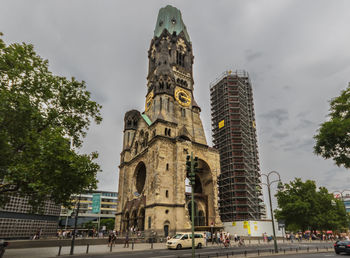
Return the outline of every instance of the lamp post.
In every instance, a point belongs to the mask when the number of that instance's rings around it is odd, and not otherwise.
[[[279,173],[275,171],[272,171],[267,174],[263,174],[262,172],[261,176],[265,176],[266,178],[267,183],[261,183],[265,185],[266,185],[268,189],[269,201],[271,216],[272,225],[274,241],[274,245],[275,253],[278,253],[278,250],[276,236],[275,229],[273,212],[272,205],[271,196],[271,192],[270,188],[271,184],[277,182],[281,182],[280,175]],[[270,176],[274,174],[277,175],[278,179],[270,181]]]
[[[77,227],[78,216],[80,207],[81,194],[79,194],[78,202],[76,211],[75,215],[75,219],[73,233],[71,244],[70,255],[73,255],[74,253],[74,249],[75,239]]]

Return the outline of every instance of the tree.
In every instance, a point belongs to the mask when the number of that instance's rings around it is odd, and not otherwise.
[[[293,231],[300,230],[304,231],[308,229],[314,230],[341,229],[348,226],[348,217],[345,210],[344,204],[340,201],[335,199],[333,195],[329,193],[327,189],[323,187],[320,187],[318,192],[315,182],[310,180],[304,182],[299,178],[297,178],[288,184],[281,184],[276,195],[278,203],[279,209],[275,210],[276,219],[280,219],[285,221],[287,229]]]
[[[48,70],[48,62],[35,53],[33,45],[15,43],[7,46],[0,36],[0,206],[5,205],[10,194],[16,194],[29,197],[30,203],[35,209],[48,198],[59,204],[70,206],[70,195],[79,193],[83,190],[91,190],[96,188],[96,174],[100,169],[98,164],[93,161],[98,157],[98,153],[84,154],[79,154],[78,150],[92,119],[98,124],[102,121],[100,114],[101,106],[90,99],[90,94],[86,89],[85,82],[54,75]]]
[[[330,105],[329,121],[324,122],[318,130],[318,134],[314,136],[316,143],[314,147],[314,152],[318,155],[320,155],[326,159],[332,158],[337,166],[343,166],[346,168],[350,168],[350,83],[347,88],[341,92],[341,95],[331,100]]]
[[[101,219],[100,224],[101,228],[102,226],[106,226],[106,230],[113,230],[115,225],[115,220],[114,218],[110,218],[108,219]]]

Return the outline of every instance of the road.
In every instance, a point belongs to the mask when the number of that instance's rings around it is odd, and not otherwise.
[[[258,255],[258,249],[260,255],[267,255],[273,252],[273,245],[238,247],[237,246],[228,248],[219,247],[214,245],[214,246],[209,245],[208,247],[201,249],[196,249],[196,257],[210,258],[211,257],[233,257],[239,255],[243,256],[246,252],[249,256],[253,255]],[[92,258],[97,258],[95,257],[104,258],[118,258],[122,257],[129,258],[137,257],[148,258],[166,258],[191,257],[191,249],[175,250],[159,249],[157,250],[130,251],[124,252],[99,254],[79,255],[79,257]],[[326,251],[327,246],[329,251],[333,249],[332,243],[309,243],[280,244],[278,246],[280,253],[286,254],[299,252],[298,253],[299,256],[294,257],[301,257],[301,252],[305,252],[309,249],[310,252],[322,251]],[[312,257],[321,257],[319,256],[309,256]],[[272,257],[281,257],[275,255]],[[318,255],[322,255],[319,252]]]
[[[333,257],[342,258],[350,257],[350,255],[348,254],[342,254],[338,255],[333,252],[334,253],[322,253],[304,254],[284,255],[265,256],[263,257],[265,258],[329,258]]]

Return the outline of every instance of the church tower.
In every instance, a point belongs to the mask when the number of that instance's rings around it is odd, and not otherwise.
[[[149,66],[147,81],[147,89],[144,112],[133,110],[126,112],[124,120],[124,132],[123,147],[119,169],[119,203],[116,218],[116,230],[124,232],[132,227],[140,231],[144,231],[146,235],[153,231],[160,236],[166,236],[181,231],[188,231],[191,227],[190,200],[191,192],[186,174],[186,156],[192,152],[199,158],[199,172],[196,176],[195,195],[195,214],[194,218],[196,230],[208,230],[211,226],[218,227],[222,226],[218,211],[218,198],[217,179],[220,173],[220,163],[218,151],[208,146],[206,140],[200,116],[200,108],[194,99],[193,62],[194,58],[190,38],[182,19],[180,11],[169,5],[159,11],[153,38],[148,52]]]

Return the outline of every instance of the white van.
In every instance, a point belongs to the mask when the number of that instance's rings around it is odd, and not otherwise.
[[[178,233],[174,236],[168,240],[166,245],[168,249],[174,249],[191,248],[192,246],[192,233],[184,232],[186,233]],[[195,238],[195,246],[196,248],[200,248],[205,245],[205,242],[203,234],[199,232],[195,232],[194,234]]]

